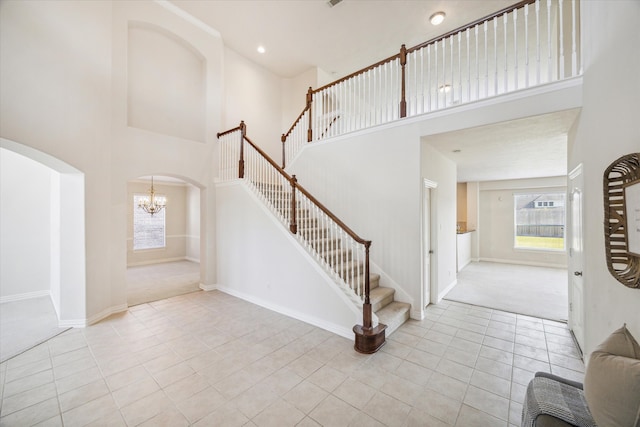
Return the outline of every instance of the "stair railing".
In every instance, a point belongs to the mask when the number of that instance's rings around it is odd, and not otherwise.
[[[289,163],[305,144],[392,121],[484,99],[581,75],[579,8],[581,0],[525,0],[409,49],[402,45],[398,53],[392,56],[317,89],[309,88],[305,108],[289,131],[282,135],[283,151],[283,165]]]
[[[372,311],[370,300],[370,268],[369,254],[371,242],[360,237],[304,188],[298,183],[295,175],[290,175],[247,137],[245,123],[241,121],[240,126],[218,134],[220,146],[220,180],[226,181],[238,178],[245,180],[291,232],[297,235],[299,241],[308,251],[344,288],[349,290],[349,296],[356,302],[362,304],[363,316],[363,325],[353,326],[356,337],[355,350],[366,353],[374,352],[384,344],[384,331],[386,326],[378,323]]]

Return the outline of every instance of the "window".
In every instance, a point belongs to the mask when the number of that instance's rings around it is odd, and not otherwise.
[[[166,208],[155,214],[153,216],[138,207],[138,203],[141,198],[147,196],[146,194],[134,194],[133,203],[133,249],[138,250],[160,248],[165,248],[165,216]]]
[[[530,194],[514,194],[515,240],[514,244],[515,248],[553,250],[565,250],[565,193],[532,193]]]

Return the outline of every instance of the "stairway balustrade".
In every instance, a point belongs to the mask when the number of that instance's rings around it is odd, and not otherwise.
[[[317,89],[309,88],[305,108],[287,133],[282,135],[284,165],[290,162],[305,144],[397,120],[497,96],[581,75],[579,10],[580,0],[524,0],[514,5],[411,48],[401,47],[399,53]]]
[[[363,312],[363,325],[355,325],[354,330],[356,337],[356,350],[366,353],[374,352],[384,344],[386,326],[378,323],[370,302],[370,280],[369,251],[371,242],[360,237],[297,182],[295,175],[291,176],[246,136],[246,125],[242,122],[238,127],[218,134],[220,146],[219,167],[221,181],[243,179],[291,232],[296,235],[299,242],[332,277],[355,303],[361,305]]]

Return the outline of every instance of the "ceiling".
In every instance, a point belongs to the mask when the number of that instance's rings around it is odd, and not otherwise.
[[[411,47],[514,4],[516,0],[344,0],[332,7],[324,0],[169,0],[173,4],[220,33],[226,46],[282,78],[292,78],[316,66],[337,79],[397,53],[402,44]],[[501,124],[465,130],[429,137],[428,141],[458,165],[458,181],[463,182],[567,175],[567,134],[578,112],[573,111],[545,115]],[[430,25],[428,18],[437,11],[445,11],[446,20],[439,26]],[[262,54],[257,52],[258,45],[264,46],[266,51]]]
[[[457,164],[459,182],[488,181],[511,179],[531,178],[567,175],[567,135],[579,112],[578,108],[501,123],[425,137],[424,141],[428,142],[445,156]]]
[[[339,78],[398,53],[402,44],[411,47],[514,4],[516,0],[345,0],[332,7],[324,0],[171,0],[172,3],[219,32],[226,46],[266,68],[280,77],[289,78],[294,77],[313,67],[317,67]],[[446,20],[439,26],[430,25],[428,18],[437,11],[445,11]],[[257,52],[258,45],[264,46],[266,51],[263,55]]]

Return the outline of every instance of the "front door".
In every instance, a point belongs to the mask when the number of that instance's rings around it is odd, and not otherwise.
[[[584,299],[583,282],[584,265],[583,254],[583,184],[582,165],[578,165],[569,175],[570,181],[570,228],[569,251],[569,272],[570,276],[569,303],[569,325],[573,333],[580,348],[584,349],[584,316],[583,297]]]

